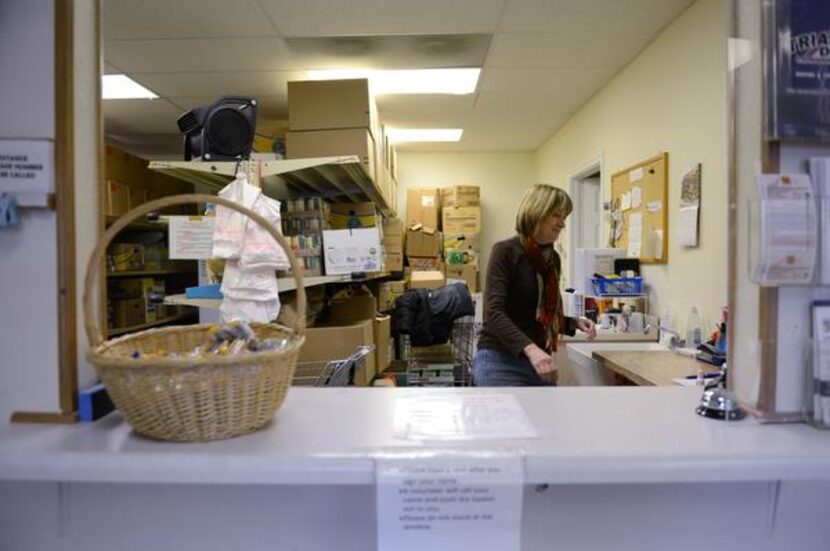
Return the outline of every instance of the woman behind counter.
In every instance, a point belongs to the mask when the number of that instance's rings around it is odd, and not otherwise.
[[[546,184],[536,184],[526,192],[520,204],[516,218],[516,236],[496,243],[492,249],[487,269],[484,302],[484,323],[474,362],[474,383],[478,386],[543,386],[556,384],[558,368],[551,354],[555,350],[559,334],[573,335],[577,328],[589,334],[589,340],[596,336],[595,324],[587,318],[565,318],[559,284],[561,261],[553,246],[573,208],[570,197],[561,189]]]

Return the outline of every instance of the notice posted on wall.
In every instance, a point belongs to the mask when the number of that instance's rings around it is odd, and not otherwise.
[[[502,551],[518,551],[520,547],[522,496],[524,482],[522,458],[518,455],[493,454],[463,456],[406,456],[377,458],[377,505],[378,551],[422,551],[426,549],[452,549],[458,551],[479,551],[483,549],[498,549]]]
[[[34,140],[6,139],[0,139],[0,193],[6,193],[14,196],[21,206],[46,206],[48,202],[47,195],[54,192],[54,169],[53,165],[54,149],[52,141],[43,139]]]
[[[169,255],[170,259],[202,260],[212,258],[213,236],[215,217],[195,216],[169,216]]]

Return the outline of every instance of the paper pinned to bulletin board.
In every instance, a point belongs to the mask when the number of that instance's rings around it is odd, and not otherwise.
[[[612,209],[609,219],[614,222],[611,233],[611,246],[625,250],[628,258],[639,258],[642,263],[667,263],[668,215],[667,201],[668,195],[668,153],[663,153],[659,155],[613,174],[611,179]]]
[[[701,165],[699,162],[686,172],[683,177],[681,187],[680,209],[677,224],[677,238],[679,246],[690,248],[699,246],[699,225],[701,194]]]

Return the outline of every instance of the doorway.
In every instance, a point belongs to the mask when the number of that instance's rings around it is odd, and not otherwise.
[[[573,209],[568,242],[569,285],[573,285],[575,250],[583,248],[599,248],[603,246],[602,235],[602,157],[598,156],[584,165],[569,176],[569,192],[573,202]]]

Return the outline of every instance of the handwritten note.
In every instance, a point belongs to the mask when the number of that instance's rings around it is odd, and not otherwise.
[[[422,551],[426,549],[452,549],[456,551],[479,551],[483,549],[498,549],[502,551],[518,551],[520,547],[522,496],[524,482],[522,457],[515,455],[488,455],[462,456],[422,456],[386,457],[377,459],[377,506],[378,550],[383,551]]]

